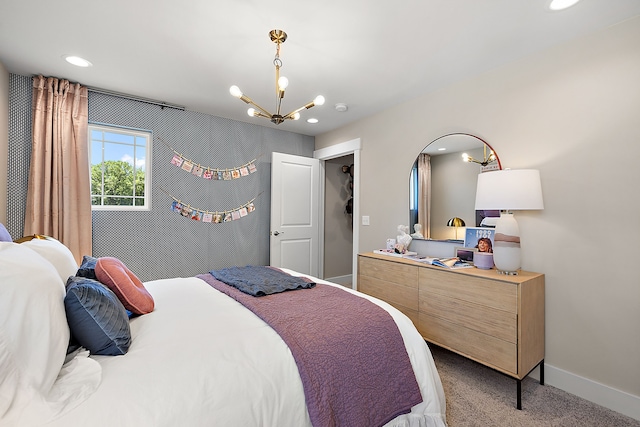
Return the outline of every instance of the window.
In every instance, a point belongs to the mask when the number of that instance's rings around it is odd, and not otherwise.
[[[410,174],[409,193],[410,191],[409,198],[410,229],[414,229],[414,225],[418,222],[418,202],[419,198],[418,169],[417,160],[413,166]]]
[[[150,210],[150,177],[151,131],[146,131],[105,125],[89,124],[89,146],[92,210]]]

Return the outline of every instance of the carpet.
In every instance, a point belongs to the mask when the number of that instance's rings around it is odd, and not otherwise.
[[[575,426],[622,427],[640,427],[640,421],[631,418],[546,384],[541,386],[536,379],[528,377],[522,381],[522,410],[516,410],[516,380],[440,347],[429,344],[444,388],[447,405],[447,422],[449,427],[504,426],[514,427],[545,426],[571,427]]]

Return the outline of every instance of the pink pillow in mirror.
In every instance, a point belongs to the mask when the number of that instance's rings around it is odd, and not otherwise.
[[[96,263],[95,272],[97,279],[115,293],[126,309],[130,310],[133,314],[146,314],[152,312],[154,308],[154,300],[137,276],[126,267],[124,263],[116,258],[110,257],[100,257]]]

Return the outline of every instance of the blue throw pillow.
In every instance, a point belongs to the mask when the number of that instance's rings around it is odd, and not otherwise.
[[[97,280],[96,273],[95,275],[95,270],[97,258],[90,256],[84,255],[82,263],[77,271],[76,276],[83,277],[95,280]]]
[[[129,318],[124,307],[115,294],[101,283],[95,280],[76,276],[68,278],[67,285],[67,292],[64,300],[67,319],[72,336],[82,346],[89,350],[91,354],[102,355],[124,355],[128,351],[131,341]]]
[[[5,227],[1,222],[0,224],[0,241],[8,242],[12,242],[13,241],[10,235]]]

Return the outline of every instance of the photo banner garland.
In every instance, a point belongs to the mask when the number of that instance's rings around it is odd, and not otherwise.
[[[177,151],[161,138],[156,136],[157,139],[168,147],[174,154],[171,160],[171,164],[181,168],[183,170],[196,176],[209,180],[224,180],[226,181],[240,178],[256,172],[257,169],[255,164],[257,157],[249,162],[242,165],[230,168],[214,168],[197,163],[192,160],[187,158]]]
[[[256,198],[260,196],[262,192],[252,199],[244,204],[231,210],[219,211],[212,211],[195,208],[190,205],[183,202],[172,195],[164,189],[159,188],[174,200],[171,205],[171,210],[186,218],[189,218],[193,220],[208,223],[222,223],[239,220],[240,219],[255,211],[255,206],[254,202]]]

